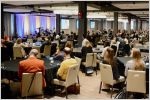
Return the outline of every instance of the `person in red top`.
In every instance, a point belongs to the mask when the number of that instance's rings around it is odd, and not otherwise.
[[[22,78],[22,74],[25,73],[29,73],[42,72],[43,78],[43,88],[46,87],[46,83],[44,78],[45,72],[45,68],[44,61],[37,59],[38,51],[37,49],[32,49],[29,54],[29,55],[28,59],[24,60],[19,62],[19,68],[18,75],[21,80]]]

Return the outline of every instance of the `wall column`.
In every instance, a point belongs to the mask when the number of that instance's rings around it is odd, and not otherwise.
[[[100,28],[102,31],[103,29],[103,21],[104,23],[103,19],[101,19]]]
[[[61,21],[60,14],[56,14],[56,32],[57,34],[60,33],[60,29]]]
[[[116,33],[117,35],[118,31],[118,12],[114,12],[114,27],[113,31],[113,35],[114,37]]]
[[[87,17],[86,19],[87,13],[87,6],[86,2],[82,1],[81,2],[80,1],[78,5],[79,9],[78,18],[79,18],[79,22],[78,35],[78,46],[81,47],[83,38],[83,34],[87,34]]]
[[[111,29],[113,29],[113,21],[111,21]]]
[[[140,30],[142,30],[142,19],[140,22]]]
[[[128,16],[128,31],[129,35],[131,31],[131,18],[132,17]]]

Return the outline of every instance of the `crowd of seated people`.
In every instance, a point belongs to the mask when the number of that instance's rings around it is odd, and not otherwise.
[[[132,48],[138,45],[142,45],[146,42],[148,42],[148,40],[149,36],[148,31],[131,31],[130,35],[127,31],[123,30],[118,30],[118,33],[114,34],[113,33],[113,32],[110,28],[107,32],[104,28],[104,30],[99,30],[90,32],[89,30],[87,33],[88,34],[83,34],[83,38],[82,47],[84,46],[86,41],[88,40],[92,46],[92,47],[96,47],[99,42],[103,45],[104,45],[104,49],[101,55],[103,57],[105,49],[105,45],[105,44],[109,44],[109,46],[113,48],[115,52],[118,51],[116,54],[116,56],[129,56],[131,52],[130,53],[131,49]],[[78,36],[76,33],[72,32],[69,34],[64,33],[64,31],[58,33],[50,31],[47,32],[49,33],[43,33],[31,34],[22,38],[14,39],[10,41],[8,37],[8,36],[3,39],[2,40],[2,46],[5,47],[9,48],[10,52],[9,50],[8,56],[11,56],[8,58],[13,58],[13,51],[12,46],[14,43],[14,46],[21,46],[19,47],[24,48],[25,41],[26,43],[27,41],[30,45],[31,43],[26,39],[32,39],[34,44],[35,43],[37,42],[41,43],[40,52],[41,53],[43,53],[45,44],[46,45],[51,45],[53,49],[51,49],[51,53],[49,54],[53,55],[56,51],[56,50],[59,45],[59,44],[63,44],[61,42],[62,40],[66,41],[64,43],[63,42],[64,48],[67,41],[73,41],[73,45],[71,42],[72,47],[75,47],[74,42],[73,40],[77,40]],[[24,56],[28,55],[28,53],[24,52],[24,50],[22,49],[22,52]],[[119,47],[117,47],[117,43],[119,43]],[[71,57],[73,57],[73,53],[72,52]],[[54,44],[53,43],[53,42],[57,44],[56,45]],[[15,40],[14,41],[14,42],[11,41]],[[58,42],[55,42],[56,41]]]
[[[131,31],[130,35],[127,31],[123,30],[119,30],[118,33],[114,34],[113,33],[113,32],[110,28],[107,32],[104,28],[104,30],[99,30],[90,32],[89,30],[84,36],[83,35],[84,39],[82,43],[82,47],[84,43],[84,41],[88,40],[92,45],[94,47],[96,47],[98,43],[98,42],[102,42],[102,44],[103,44],[108,41],[109,43],[115,36],[115,39],[114,39],[116,43],[119,42],[121,42],[120,43],[119,47],[118,52],[119,50],[123,52],[122,56],[126,55],[130,56],[129,50],[130,52],[130,48],[135,47],[135,45],[140,44],[144,45],[143,44],[148,41],[149,36],[148,31]],[[42,33],[32,34],[25,36],[22,38],[22,42],[28,42],[27,39],[33,39],[33,41],[34,43],[38,41],[38,42],[42,42],[41,51],[40,49],[41,53],[42,53],[44,49],[45,43],[46,45],[48,41],[49,43],[47,44],[52,44],[53,41],[58,41],[57,46],[61,43],[61,40],[69,41],[73,41],[73,47],[74,45],[74,40],[77,40],[78,36],[76,33],[72,32],[69,34],[63,32],[65,31],[63,31],[59,33],[54,32],[50,31],[47,31],[47,34],[46,32]],[[7,45],[7,39],[4,39],[6,43],[2,43],[5,45]],[[19,41],[17,40],[19,39],[14,39],[13,38],[14,42],[16,42],[15,40]],[[18,44],[21,45],[22,45],[22,43]],[[53,54],[55,52],[54,50]],[[9,45],[8,47],[10,47]],[[127,49],[124,49],[125,48]]]
[[[5,36],[3,40],[2,38],[1,45],[4,49],[4,46],[9,51],[7,56],[8,56],[10,57],[6,60],[8,60],[13,58],[13,46],[17,47],[21,47],[22,54],[24,57],[28,57],[27,56],[29,52],[25,52],[27,51],[23,49],[28,46],[33,46],[33,44],[40,46],[40,53],[43,53],[44,49],[44,46],[47,45],[52,45],[50,46],[54,49],[51,49],[51,53],[49,54],[53,55],[56,51],[56,50],[60,43],[61,45],[61,40],[65,40],[63,45],[65,46],[66,43],[69,39],[69,41],[73,41],[73,44],[71,45],[74,45],[74,40],[77,40],[78,36],[78,35],[75,34],[77,33],[71,32],[71,34],[65,34],[63,30],[62,32],[56,34],[56,32],[53,32],[51,31],[47,33],[43,32],[45,33],[30,34],[21,38],[22,37],[16,36],[14,36],[11,41],[10,39],[9,41],[9,37],[11,36]],[[59,43],[55,44],[55,42],[56,41]],[[28,40],[30,39],[31,41]],[[71,55],[73,58],[72,54]]]
[[[89,30],[87,34],[83,34],[83,38],[81,49],[81,56],[82,62],[85,62],[87,53],[92,53],[93,51],[93,47],[96,47],[99,41],[103,43],[104,48],[101,54],[102,62],[103,63],[111,65],[113,74],[113,78],[116,80],[118,80],[118,78],[123,74],[120,74],[118,66],[118,61],[116,57],[120,56],[119,53],[120,50],[122,52],[121,56],[129,56],[133,57],[133,60],[132,61],[128,61],[124,69],[125,69],[125,76],[127,75],[127,71],[128,69],[139,70],[144,70],[145,64],[140,55],[140,51],[135,49],[135,45],[139,44],[143,45],[146,41],[147,38],[148,40],[148,32],[144,31],[145,32],[133,32],[130,34],[129,34],[125,31],[119,31],[114,35],[112,30],[109,30],[108,32],[105,30],[101,30],[103,31],[95,31],[97,32],[92,31],[90,34]],[[74,59],[73,59],[75,55],[73,53],[74,44],[73,40],[76,39],[76,41],[78,36],[74,33],[73,32],[69,35],[66,34],[62,31],[61,33],[57,34],[55,32],[44,35],[42,35],[38,34],[34,36],[30,35],[28,38],[27,36],[26,39],[29,38],[35,40],[32,42],[36,43],[37,42],[41,42],[40,51],[40,53],[43,53],[45,44],[46,45],[51,45],[51,55],[49,56],[53,56],[54,60],[59,60],[63,62],[61,65],[61,66],[57,73],[59,79],[63,80],[67,77],[62,75],[63,66],[64,66],[69,63],[69,64],[76,63]],[[21,47],[22,53],[25,57],[27,55],[24,50],[25,45],[26,46],[23,42],[27,42],[28,41],[21,41],[24,39],[18,38],[17,39],[14,43],[10,41],[8,40],[10,39],[2,39],[1,44],[2,47],[7,48],[14,46]],[[65,45],[61,44],[61,40],[66,40]],[[105,89],[109,89],[109,86],[106,84],[104,84]],[[145,38],[141,43],[141,36]],[[57,41],[58,43],[59,44],[55,44],[54,41]],[[80,69],[84,71],[84,67],[80,67],[82,68]],[[131,68],[131,65],[136,65],[132,67],[134,68]],[[120,85],[116,87],[120,88]],[[119,46],[117,45],[119,42]],[[118,53],[116,53],[117,51],[118,49]],[[30,55],[29,53],[29,57],[30,59]],[[66,51],[63,50],[66,49]]]

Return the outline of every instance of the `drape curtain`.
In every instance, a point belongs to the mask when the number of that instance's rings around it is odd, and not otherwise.
[[[47,22],[46,24],[47,20],[46,17],[42,16],[40,16],[40,27],[41,27],[45,30],[47,27]]]
[[[33,15],[29,16],[30,29],[30,33],[33,34],[35,33],[36,29],[36,16],[31,16]]]
[[[25,19],[24,21],[25,18],[23,14],[16,14],[16,21],[17,33],[19,37],[24,37],[24,23]],[[26,26],[26,25],[25,24],[25,26]]]
[[[39,16],[35,16],[30,14],[16,14],[16,30],[17,34],[19,37],[23,37],[30,34],[34,34],[36,33],[34,32],[39,30],[36,28],[42,27],[45,31],[45,29],[54,30],[56,26],[55,27],[56,23],[56,18],[54,17]],[[5,13],[4,16],[4,25],[5,29],[4,33],[5,37],[6,35],[10,36],[14,36],[15,33],[14,32],[15,28],[14,30],[15,26],[14,27],[15,23],[14,25],[15,21],[15,14]]]
[[[50,28],[51,30],[55,30],[56,28],[56,17],[50,17]]]
[[[4,35],[7,36],[5,35],[9,36],[13,36],[14,34],[14,14],[6,13],[4,13],[4,29],[5,27]]]
[[[53,29],[51,30],[55,29],[55,24],[56,20],[55,22],[55,17],[50,18],[52,17],[39,16],[35,16],[28,14],[16,14],[16,21],[17,27],[16,25],[18,36],[23,37],[30,34],[35,34],[35,30],[36,32],[40,26],[41,27],[45,30],[46,29]]]

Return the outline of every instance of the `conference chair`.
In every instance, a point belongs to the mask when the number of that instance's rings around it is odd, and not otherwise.
[[[141,52],[141,56],[142,58],[150,56],[149,55],[149,53],[145,52]]]
[[[81,58],[75,57],[76,60],[78,64],[78,71],[77,69],[78,72],[76,73],[79,73],[81,61]],[[79,75],[77,75],[78,83],[79,84],[80,84],[79,79]]]
[[[93,68],[95,68],[96,74],[97,76],[96,64],[97,66],[96,60],[96,56],[97,58],[96,53],[87,53],[86,58],[86,62],[82,62],[82,64],[85,66],[85,70],[86,74],[90,74],[93,73]]]
[[[124,82],[125,80],[126,79],[122,76],[120,76],[118,80],[114,80],[113,77],[113,75],[111,65],[105,64],[100,63],[100,72],[101,80],[100,84],[99,93],[101,93],[102,83],[107,84],[111,86],[111,97],[112,99],[113,87],[114,85],[120,83],[120,82]]]
[[[20,47],[13,47],[13,54],[14,60],[18,57],[22,58],[23,56],[21,49],[23,48]]]
[[[146,72],[144,71],[128,70],[127,77],[127,79],[126,88],[127,86],[126,90],[127,92],[142,93],[144,94],[144,98],[145,98],[146,92]]]
[[[116,44],[117,48],[115,54],[115,56],[116,58],[118,53],[120,42],[117,42]]]
[[[57,79],[53,79],[53,83],[56,85],[64,86],[65,88],[66,95],[66,99],[68,99],[68,97],[67,88],[72,85],[76,83],[77,76],[78,74],[78,70],[77,72],[78,68],[78,64],[74,64],[76,65],[73,65],[69,67],[67,76],[65,81],[62,81]]]
[[[22,97],[26,97],[27,98],[29,96],[43,96],[43,92],[42,81],[42,72],[38,72],[36,73],[23,73],[22,77],[21,86],[21,95]]]
[[[149,45],[149,42],[145,42],[145,45]]]
[[[44,48],[43,56],[50,56],[51,49],[51,45],[45,45]]]

